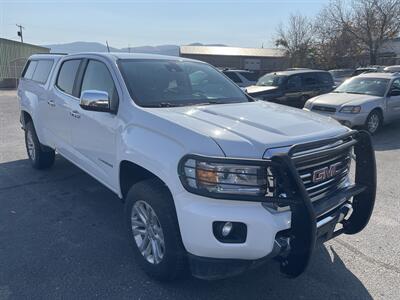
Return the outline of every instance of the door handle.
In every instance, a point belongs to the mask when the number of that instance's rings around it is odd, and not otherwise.
[[[79,119],[80,117],[80,113],[78,111],[74,110],[75,111],[71,111],[70,114],[72,117]]]
[[[57,105],[55,103],[54,100],[48,100],[47,102],[49,106],[54,107]]]

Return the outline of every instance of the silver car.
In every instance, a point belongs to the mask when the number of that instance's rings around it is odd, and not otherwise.
[[[304,109],[310,111],[323,115],[332,117],[344,125],[350,127],[364,127],[372,134],[376,133],[383,124],[400,119],[400,73],[367,73],[351,78],[347,80],[332,92],[309,99],[306,103]]]

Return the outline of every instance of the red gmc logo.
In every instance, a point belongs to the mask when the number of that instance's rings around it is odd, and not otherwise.
[[[324,181],[333,177],[338,173],[338,167],[341,163],[342,162],[338,162],[334,164],[333,164],[328,167],[326,167],[316,170],[314,170],[313,175],[313,182],[316,183],[323,181]]]

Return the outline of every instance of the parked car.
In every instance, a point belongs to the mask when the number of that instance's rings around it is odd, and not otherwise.
[[[368,67],[362,67],[358,68],[352,73],[352,77],[357,76],[361,74],[367,73],[382,72],[385,67],[383,66],[370,66]]]
[[[387,123],[400,119],[400,74],[396,73],[367,73],[352,78],[346,81],[331,93],[323,95],[310,99],[306,104],[304,109],[324,115],[333,117],[344,125],[351,127],[364,127],[372,134],[376,133],[383,124]]]
[[[400,65],[391,65],[393,66],[389,66],[385,67],[383,71],[385,72],[392,73],[400,72]]]
[[[28,156],[33,168],[42,169],[53,166],[56,152],[98,180],[124,201],[126,226],[132,245],[132,252],[137,262],[149,275],[161,280],[171,280],[183,275],[188,267],[194,276],[205,279],[216,279],[238,274],[271,258],[281,261],[281,271],[292,278],[302,273],[312,257],[316,242],[328,240],[340,234],[355,234],[366,226],[373,209],[376,186],[374,153],[368,133],[353,131],[333,120],[300,110],[252,99],[230,80],[213,67],[203,62],[166,56],[120,53],[84,53],[69,55],[33,55],[28,61],[19,84],[18,94]],[[350,165],[355,157],[356,177],[349,176]]]
[[[245,89],[249,95],[257,99],[268,101],[295,107],[302,108],[308,99],[321,94],[329,92],[333,90],[334,84],[331,74],[326,71],[303,69],[304,70],[289,71],[285,71],[266,74],[259,79],[256,85],[250,86]]]
[[[247,87],[256,83],[259,77],[257,73],[251,71],[245,70],[239,70],[225,69],[224,68],[223,73],[228,77],[240,87]]]
[[[342,83],[347,79],[350,78],[355,70],[353,69],[332,69],[334,70],[329,70],[329,74],[330,72],[332,76],[335,84],[335,86],[339,86]]]

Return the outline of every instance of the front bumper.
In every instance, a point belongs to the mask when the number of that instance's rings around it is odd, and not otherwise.
[[[376,170],[374,153],[369,133],[363,132],[352,132],[346,135],[352,137],[352,144],[356,158],[355,175],[355,184],[338,190],[334,195],[317,205],[312,203],[296,168],[295,163],[300,160],[323,154],[332,154],[343,149],[341,146],[299,156],[292,156],[292,153],[306,151],[308,149],[317,148],[328,141],[317,142],[295,146],[286,154],[277,154],[270,159],[278,167],[278,176],[282,179],[286,195],[284,199],[277,198],[275,203],[289,205],[290,210],[275,213],[263,208],[261,203],[241,201],[217,200],[196,196],[200,198],[189,202],[182,195],[175,198],[176,203],[180,208],[178,214],[183,243],[190,254],[189,259],[193,275],[202,278],[214,279],[236,274],[248,268],[258,265],[267,258],[276,257],[280,259],[282,272],[291,277],[295,277],[301,274],[306,268],[312,256],[317,240],[326,241],[340,234],[354,234],[360,231],[367,225],[374,206],[376,190]],[[224,244],[216,240],[212,234],[211,225],[216,220],[226,220],[246,223],[248,227],[248,236],[246,242],[241,244]],[[229,267],[215,267],[223,265],[225,260]],[[191,224],[185,228],[184,224]]]
[[[329,113],[311,110],[313,112],[324,116],[330,117],[336,120],[341,123],[341,124],[350,128],[364,126],[367,118],[368,117],[368,113],[357,113],[359,114],[342,113],[338,112],[334,113]],[[306,109],[304,109],[309,111],[311,111],[307,109]]]

